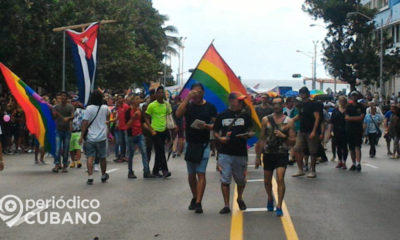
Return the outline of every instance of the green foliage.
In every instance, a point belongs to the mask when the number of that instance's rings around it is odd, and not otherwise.
[[[78,0],[71,1],[53,0],[6,0],[0,2],[0,19],[2,23],[0,30],[0,60],[12,69],[19,76],[32,86],[40,86],[50,92],[61,91],[62,69],[62,32],[52,32],[53,28],[110,19],[118,20],[118,23],[102,25],[99,32],[98,59],[98,66],[96,76],[96,82],[100,87],[124,88],[134,83],[159,79],[158,72],[163,71],[163,53],[169,45],[167,33],[174,27],[164,29],[163,27],[166,17],[158,13],[149,0]],[[66,45],[66,77],[68,90],[76,90],[76,82],[68,39]]]
[[[306,0],[303,6],[303,10],[308,13],[315,19],[323,19],[327,25],[328,33],[323,43],[324,53],[323,61],[330,74],[349,83],[352,89],[355,89],[356,79],[362,80],[367,84],[379,82],[379,50],[380,52],[379,38],[373,36],[379,36],[375,28],[374,23],[367,18],[373,18],[376,12],[361,5],[359,0]],[[391,56],[384,56],[385,79],[389,79],[395,71],[393,67],[396,59]],[[365,17],[359,14],[348,16],[348,12],[360,12],[367,16]],[[390,40],[384,40],[384,50],[389,46]]]

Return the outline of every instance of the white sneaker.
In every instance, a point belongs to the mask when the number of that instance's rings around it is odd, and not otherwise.
[[[315,171],[311,171],[307,174],[307,178],[316,178],[316,174]]]
[[[94,170],[95,172],[99,172],[100,168],[99,170],[99,164],[94,164]]]

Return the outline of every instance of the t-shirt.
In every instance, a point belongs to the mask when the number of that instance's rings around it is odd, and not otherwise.
[[[332,113],[329,123],[333,125],[333,129],[334,137],[336,138],[340,138],[345,136],[346,132],[345,127],[346,123],[345,118],[345,113],[342,113],[339,109],[335,109]]]
[[[192,128],[190,127],[196,119],[204,121],[207,124],[211,123],[212,119],[217,116],[217,111],[214,105],[208,102],[204,104],[200,105],[189,103],[186,110],[185,114],[186,130],[186,141],[193,143],[207,143],[210,138],[210,131],[205,129],[201,130]]]
[[[392,113],[392,111],[390,110],[386,112],[384,116],[385,118],[388,122],[389,123]]]
[[[151,126],[155,131],[160,132],[164,132],[166,129],[166,115],[171,113],[171,106],[167,107],[167,103],[168,105],[170,104],[166,102],[160,103],[156,100],[149,104],[145,113],[151,116]]]
[[[255,110],[257,114],[260,121],[261,121],[263,117],[267,116],[273,113],[273,109],[269,107],[263,108],[262,104],[261,104],[257,106],[256,106]]]
[[[117,107],[118,121],[118,129],[121,130],[127,130],[128,128],[128,126],[126,124],[126,120],[125,115],[127,110],[130,109],[129,105],[125,103],[122,103],[124,104],[120,107]]]
[[[96,117],[96,114],[99,108],[99,106],[93,105],[89,105],[84,112],[84,116],[83,119],[88,121],[88,124],[92,123],[89,128],[88,131],[87,137],[87,141],[94,142],[98,142],[105,141],[107,138],[107,117],[109,116],[110,112],[107,106],[106,105],[102,105]]]
[[[72,116],[74,112],[74,106],[68,103],[64,106],[62,104],[58,104],[54,107],[55,111],[59,113],[62,117],[68,117]],[[62,118],[59,116],[56,117],[56,122],[57,130],[62,131],[70,131],[70,121],[66,122],[64,122],[63,118]]]
[[[247,141],[243,138],[237,137],[235,136],[239,134],[248,132],[252,125],[252,121],[249,113],[235,112],[228,109],[223,112],[217,116],[217,119],[214,125],[214,132],[221,132],[221,136],[226,137],[230,132],[229,141],[225,144],[221,144],[220,153],[236,156],[247,156]],[[237,118],[233,125],[229,128],[236,116]]]
[[[142,114],[140,110],[138,111],[139,113],[136,117],[134,116],[136,111],[139,109],[132,109],[130,112],[130,120],[132,120],[132,123],[130,127],[131,129],[132,136],[137,136],[143,133],[142,128]]]
[[[366,110],[365,110],[364,106],[358,103],[354,104],[348,104],[345,114],[352,117],[356,116],[360,116],[363,114],[365,115]],[[363,131],[363,121],[356,122],[350,121],[352,122],[348,121],[346,123],[346,130],[349,132],[354,132],[359,133]]]
[[[381,114],[377,114],[373,115],[370,113],[369,113],[365,116],[364,121],[365,126],[366,124],[366,134],[376,133],[378,132],[377,125],[379,129],[379,126],[380,124],[383,120],[383,118]]]
[[[298,105],[300,121],[300,132],[307,133],[311,133],[313,129],[315,121],[314,113],[316,112],[320,114],[320,121],[322,121],[322,113],[323,105],[318,102],[310,101],[308,102],[303,102]],[[318,126],[317,131],[318,134],[320,131],[320,126]]]

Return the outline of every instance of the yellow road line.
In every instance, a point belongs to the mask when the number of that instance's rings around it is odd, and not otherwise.
[[[235,184],[234,194],[233,198],[232,211],[231,227],[230,238],[232,240],[243,240],[243,212],[240,210],[236,200],[237,200],[238,195],[237,190],[237,185]]]
[[[280,217],[285,233],[287,239],[290,240],[297,240],[299,239],[297,233],[295,229],[288,210],[286,204],[284,200],[282,203],[282,207],[283,215],[284,216]],[[278,190],[277,192],[277,183],[274,177],[273,177],[272,181],[273,187],[273,192],[277,203]]]

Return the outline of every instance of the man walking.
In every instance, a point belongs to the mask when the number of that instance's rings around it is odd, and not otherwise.
[[[54,161],[55,166],[52,171],[56,173],[62,169],[62,172],[66,172],[69,165],[68,159],[69,147],[71,136],[71,122],[74,117],[74,108],[71,104],[67,102],[68,100],[68,92],[62,92],[59,94],[60,100],[60,104],[58,104],[54,107],[53,114],[55,116],[57,129],[56,132],[56,155]],[[63,164],[61,167],[61,152],[63,159]]]
[[[238,197],[236,200],[241,211],[247,208],[243,199],[243,194],[246,183],[247,163],[248,159],[247,150],[247,139],[253,135],[249,131],[252,126],[251,117],[245,106],[244,99],[247,97],[238,92],[232,92],[229,96],[229,108],[223,112],[218,116],[214,126],[214,134],[216,138],[221,144],[218,161],[218,167],[221,173],[221,188],[225,206],[220,210],[220,214],[230,213],[229,202],[231,178],[233,177],[237,185]]]
[[[321,128],[320,130],[321,120],[322,106],[320,103],[316,102],[310,100],[310,93],[307,87],[304,87],[299,90],[299,94],[302,100],[302,102],[298,105],[299,113],[294,119],[295,122],[298,118],[300,121],[300,132],[298,133],[294,150],[297,154],[297,158],[298,172],[291,176],[295,177],[302,176],[306,175],[303,171],[303,160],[304,154],[307,149],[311,157],[311,170],[306,177],[311,178],[315,178],[316,176],[315,168],[320,142],[320,138]]]
[[[172,110],[168,102],[165,102],[164,99],[165,95],[163,86],[159,86],[156,91],[156,100],[149,104],[146,111],[146,122],[150,127],[151,132],[152,136],[152,141],[154,146],[155,152],[155,163],[153,169],[153,175],[166,178],[170,177],[171,173],[169,172],[167,163],[165,155],[165,141],[167,137],[168,131],[166,127],[166,119],[167,115],[171,113]],[[163,173],[162,177],[159,173],[160,168]]]
[[[128,127],[128,154],[129,152],[128,161],[128,178],[133,179],[137,178],[133,170],[133,159],[136,145],[139,149],[141,154],[143,167],[143,178],[151,178],[153,177],[150,172],[148,158],[146,153],[146,149],[142,126],[145,125],[144,128],[148,128],[146,124],[142,122],[142,113],[139,107],[141,100],[140,96],[135,96],[130,99],[131,109],[126,113],[129,114],[127,125]]]
[[[99,159],[101,168],[102,175],[101,180],[104,184],[109,178],[109,176],[106,172],[107,163],[106,162],[106,157],[108,126],[110,114],[109,110],[107,105],[103,104],[103,96],[101,92],[97,90],[93,92],[90,98],[89,105],[84,112],[84,115],[82,125],[82,134],[79,143],[82,144],[83,140],[85,140],[84,149],[86,155],[88,159],[87,162],[88,177],[87,184],[92,186],[93,182],[93,163],[95,159]]]
[[[279,97],[273,100],[273,105],[274,113],[262,119],[262,127],[260,139],[256,146],[256,169],[261,165],[261,153],[263,153],[264,177],[264,183],[268,198],[267,207],[268,211],[274,211],[274,206],[272,192],[272,180],[273,172],[276,168],[276,173],[278,189],[278,195],[277,197],[278,201],[276,207],[276,216],[283,216],[282,207],[282,203],[285,192],[285,185],[284,178],[289,158],[289,149],[291,144],[295,142],[296,136],[294,128],[294,121],[287,116],[283,114],[283,105],[284,103],[283,98]]]
[[[361,104],[357,102],[359,94],[357,91],[352,91],[350,94],[351,100],[348,105],[346,109],[345,115],[347,138],[348,144],[353,164],[349,170],[350,171],[361,171],[361,150],[363,131],[363,122],[365,115],[366,110]]]
[[[202,213],[203,211],[201,203],[206,185],[206,180],[205,176],[210,153],[210,131],[213,127],[213,122],[215,122],[217,113],[215,106],[203,99],[204,93],[204,89],[203,85],[199,83],[192,84],[191,90],[188,95],[179,106],[176,112],[176,117],[180,118],[185,115],[186,125],[186,137],[187,145],[185,158],[187,165],[189,185],[193,196],[188,210],[195,210],[196,213]],[[200,123],[197,125],[192,125],[198,122]]]

